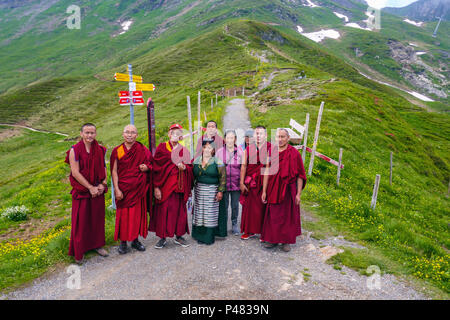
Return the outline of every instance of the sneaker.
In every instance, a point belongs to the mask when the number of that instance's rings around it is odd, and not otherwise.
[[[127,243],[128,242],[124,241],[120,243],[118,250],[119,254],[126,254],[128,251]]]
[[[155,246],[156,249],[160,249],[164,247],[165,246],[167,242],[165,238],[161,238]]]
[[[290,245],[286,243],[287,244],[283,244],[281,247],[282,251],[287,252],[289,252],[291,250]]]
[[[139,239],[136,239],[132,242],[131,247],[134,248],[139,251],[145,251],[145,248],[142,243],[137,240]]]
[[[255,237],[255,234],[248,233],[250,234],[244,233],[241,237],[242,240],[246,240],[250,238]]]
[[[109,254],[108,253],[104,248],[99,248],[94,250],[101,256],[104,257],[108,257]]]
[[[278,245],[275,243],[265,242],[264,245],[265,248],[270,249],[275,247]]]
[[[189,245],[186,240],[182,237],[176,237],[176,239],[174,239],[174,243],[182,246],[183,247],[188,247]]]
[[[234,224],[232,227],[232,234],[238,236],[236,235],[240,235],[240,232],[238,227],[237,224]]]

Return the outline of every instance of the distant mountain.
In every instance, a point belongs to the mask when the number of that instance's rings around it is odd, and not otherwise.
[[[432,21],[437,19],[437,17],[441,17],[445,20],[450,21],[450,9],[449,11],[450,4],[450,0],[420,0],[405,7],[400,8],[388,7],[382,9],[383,11],[400,16],[408,18],[413,20],[428,21]]]

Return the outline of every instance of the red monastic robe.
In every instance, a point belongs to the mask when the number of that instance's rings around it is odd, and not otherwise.
[[[307,180],[302,159],[300,153],[293,147],[288,144],[287,149],[279,153],[275,148],[272,158],[278,154],[279,160],[279,170],[273,175],[269,176],[267,191],[267,206],[265,214],[261,237],[266,241],[272,243],[287,243],[292,244],[296,242],[296,237],[301,234],[300,206],[295,204],[295,199],[297,192],[297,179],[300,177],[303,181],[302,190],[305,186]]]
[[[152,171],[152,156],[149,150],[139,142],[135,142],[128,151],[124,143],[113,149],[110,160],[111,175],[112,173],[114,164],[117,160],[118,185],[124,196],[122,200],[116,200],[116,215],[115,234],[114,239],[124,241],[132,241],[140,236],[146,238],[148,233],[147,223],[147,193],[151,185],[151,171],[143,172],[139,170],[139,165],[144,164]]]
[[[170,142],[158,144],[153,160],[153,188],[157,187],[161,189],[162,196],[160,200],[155,200],[155,204],[153,212],[150,219],[149,230],[156,233],[158,237],[163,238],[183,235],[189,233],[186,204],[191,192],[193,180],[192,166],[190,163],[190,153],[185,147],[179,144],[174,150]],[[186,165],[186,170],[179,170],[177,166],[181,161]]]
[[[105,199],[104,195],[108,190],[105,188],[104,194],[93,198],[88,189],[82,185],[70,174],[69,178],[72,188],[71,192],[72,196],[72,205],[71,234],[69,248],[69,255],[74,256],[76,260],[81,260],[85,252],[94,249],[103,247],[105,244]],[[80,172],[87,181],[94,186],[98,186],[105,179],[106,175],[105,168],[106,168],[105,161],[106,148],[100,145],[95,139],[88,154],[83,140],[73,146],[76,161],[78,161]],[[67,150],[65,162],[70,164],[69,157],[70,150]]]
[[[263,222],[266,206],[261,199],[263,182],[263,178],[261,174],[261,170],[264,170],[265,166],[269,160],[271,150],[271,144],[267,141],[259,150],[255,144],[250,144],[247,149],[247,155],[246,164],[247,162],[246,173],[244,183],[247,187],[249,191],[247,194],[241,194],[240,199],[240,203],[242,204],[241,227],[241,233],[247,233],[260,234]]]

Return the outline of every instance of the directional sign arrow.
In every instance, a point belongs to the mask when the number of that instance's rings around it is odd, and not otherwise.
[[[144,99],[142,98],[133,98],[133,105],[144,105]]]
[[[154,91],[156,88],[154,84],[141,83],[137,83],[136,86],[136,90],[147,91]]]
[[[130,98],[120,98],[119,100],[119,104],[122,105],[129,105],[130,103]]]
[[[120,73],[115,73],[114,75],[114,79],[117,81],[124,81],[128,82],[130,78],[128,74]],[[143,83],[143,79],[142,76],[139,76],[133,75],[132,80],[133,78],[133,82]]]

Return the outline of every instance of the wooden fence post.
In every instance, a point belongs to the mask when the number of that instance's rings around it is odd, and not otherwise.
[[[449,184],[448,188],[447,197],[448,198],[450,194],[450,181],[449,179]]]
[[[192,131],[193,133],[192,124],[191,109],[190,98],[191,97],[187,96],[187,100],[188,116],[189,123],[190,141],[190,145],[191,159],[192,159],[194,155],[193,140],[193,136]]]
[[[198,131],[200,137],[201,129],[200,131],[201,127],[201,93],[202,92],[198,91],[198,119],[197,117],[198,123]]]
[[[324,103],[322,100],[320,107],[318,116],[317,121],[313,146],[311,154],[310,162],[308,171],[308,175],[311,175],[312,173],[314,163],[314,159],[317,146],[318,137],[319,137],[320,124],[323,110]]]
[[[302,157],[303,162],[305,162],[306,152],[307,144],[308,130],[309,124],[309,120],[310,116],[308,112],[306,115],[305,126],[303,142],[303,146]]]
[[[216,101],[215,99],[215,104],[217,107],[218,99],[218,94],[215,95]]]
[[[391,150],[390,155],[390,181],[389,179],[390,185],[392,185],[392,177],[393,161],[393,153]]]
[[[242,90],[242,96],[246,97],[245,96],[245,88],[243,85]]]
[[[337,174],[337,186],[339,186],[340,174],[342,162],[342,154],[343,150],[344,149],[340,148],[339,157],[339,162]]]
[[[378,192],[380,180],[380,174],[377,174],[376,177],[374,185],[372,199],[370,207],[373,209],[375,209],[376,205]]]

